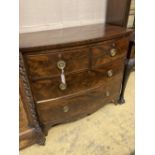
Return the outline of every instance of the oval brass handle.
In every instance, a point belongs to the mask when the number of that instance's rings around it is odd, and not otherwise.
[[[66,80],[65,76],[64,69],[66,65],[66,62],[62,60],[60,60],[57,62],[57,66],[61,71],[61,82],[59,86],[59,87],[61,90],[65,90],[67,87]]]
[[[59,60],[57,63],[57,67],[61,70],[65,68],[66,64],[67,63],[63,60]]]
[[[117,51],[115,48],[112,48],[110,51],[110,56],[113,57],[116,55]]]
[[[65,113],[69,111],[69,106],[65,106],[64,105],[63,110]]]
[[[112,69],[107,71],[107,75],[108,77],[112,77],[113,75],[113,70]]]
[[[67,87],[68,86],[64,83],[60,83],[59,86],[59,87],[61,90],[65,90]]]

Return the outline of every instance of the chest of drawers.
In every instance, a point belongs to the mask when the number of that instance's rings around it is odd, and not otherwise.
[[[94,112],[108,103],[117,103],[120,97],[125,63],[129,40],[130,31],[124,28],[116,26],[98,24],[89,26],[77,27],[69,29],[57,30],[25,34],[20,34],[20,55],[22,58],[24,67],[28,82],[27,87],[29,87],[28,91],[32,94],[31,99],[33,102],[34,109],[41,129],[45,135],[49,128],[54,125],[78,119]]]

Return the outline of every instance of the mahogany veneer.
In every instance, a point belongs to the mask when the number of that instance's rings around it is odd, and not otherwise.
[[[25,34],[20,34],[20,52],[22,60],[21,62],[26,78],[26,80],[21,76],[24,86],[22,91],[25,92],[24,98],[30,97],[26,104],[34,106],[29,107],[28,115],[32,115],[36,121],[34,127],[35,128],[37,123],[37,130],[40,135],[40,143],[44,144],[44,138],[43,134],[47,135],[48,130],[51,126],[62,123],[75,120],[85,116],[94,112],[108,103],[118,103],[120,97],[126,57],[131,31],[121,27],[117,26],[98,24],[92,25],[64,29]],[[58,66],[58,62],[64,61],[65,67],[61,70]],[[59,86],[63,83],[63,87]],[[23,72],[21,72],[22,76]]]

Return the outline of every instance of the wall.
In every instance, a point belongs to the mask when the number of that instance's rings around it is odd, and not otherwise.
[[[106,1],[108,0],[21,0],[19,1],[20,7],[20,33],[35,31],[39,31],[49,29],[54,29],[71,26],[82,25],[86,25],[90,23],[100,23],[105,21],[106,7]]]

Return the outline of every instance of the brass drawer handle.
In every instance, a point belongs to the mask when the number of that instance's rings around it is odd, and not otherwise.
[[[107,71],[107,75],[108,77],[112,77],[113,75],[113,70],[112,69]]]
[[[63,83],[61,83],[60,82],[59,87],[61,90],[65,90],[67,87],[67,85]]]
[[[60,90],[65,90],[67,87],[66,80],[65,76],[64,69],[66,66],[66,62],[62,60],[60,60],[57,62],[57,66],[61,71],[61,82],[59,86]]]
[[[64,106],[63,108],[63,112],[65,112],[65,113],[69,111],[69,106]]]
[[[63,60],[59,60],[57,63],[57,67],[61,70],[65,68],[66,64],[67,63]]]
[[[110,51],[110,56],[113,57],[117,54],[117,52],[116,48],[112,48]]]

